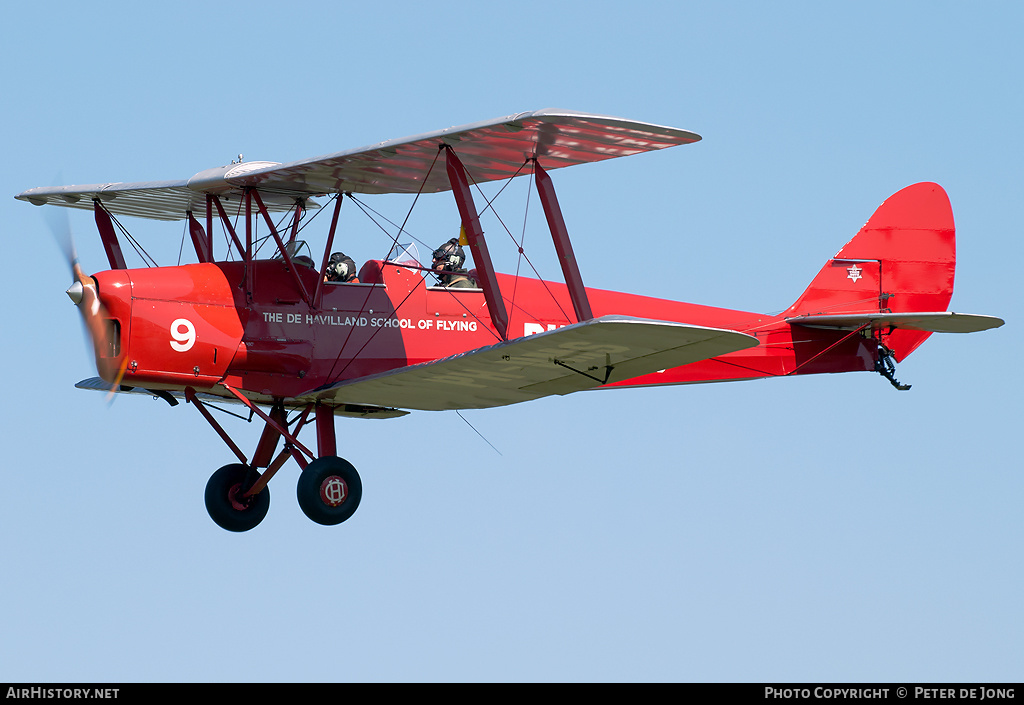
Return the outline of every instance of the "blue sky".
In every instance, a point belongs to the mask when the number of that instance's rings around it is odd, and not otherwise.
[[[58,3],[10,6],[1,29],[6,263],[3,491],[0,495],[0,681],[1020,681],[1022,606],[1019,373],[1022,150],[1020,4],[958,3],[399,3],[383,1],[351,7],[310,1],[297,10],[272,3]],[[294,499],[294,464],[271,482],[272,508],[264,524],[242,536],[222,531],[207,518],[202,496],[208,476],[233,458],[193,408],[140,398],[105,399],[72,386],[94,372],[76,311],[63,293],[69,277],[40,210],[11,198],[26,188],[50,184],[179,179],[236,158],[289,161],[546,106],[616,115],[694,130],[699,144],[552,173],[587,285],[746,310],[781,311],[887,196],[914,181],[938,181],[950,194],[958,229],[958,270],[952,310],[1002,316],[1004,328],[968,336],[935,336],[898,368],[905,394],[869,373],[658,389],[589,393],[464,414],[500,455],[453,413],[421,413],[393,421],[337,421],[339,451],[361,470],[365,498],[352,521],[330,529],[306,521]],[[443,194],[424,204],[417,232],[439,243],[456,233],[455,204]],[[125,223],[163,263],[177,260],[181,224]],[[105,265],[90,213],[72,212],[71,221],[86,268]],[[353,257],[367,259],[385,245],[350,210]],[[542,229],[533,237],[545,275],[558,276]],[[260,429],[240,421],[230,427],[244,448],[254,447]],[[513,270],[514,254],[491,245],[499,269]]]

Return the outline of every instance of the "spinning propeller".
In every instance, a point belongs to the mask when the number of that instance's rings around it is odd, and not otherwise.
[[[116,323],[109,315],[101,299],[96,281],[93,277],[86,275],[79,262],[66,211],[55,208],[48,212],[50,228],[70,268],[73,281],[65,293],[80,310],[86,330],[92,343],[97,371],[102,379],[112,384],[108,397],[108,401],[120,385],[127,367],[127,355],[120,355]]]

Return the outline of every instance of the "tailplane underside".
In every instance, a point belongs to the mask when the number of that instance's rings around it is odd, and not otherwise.
[[[978,332],[1001,326],[1005,322],[997,317],[986,315],[944,312],[896,313],[883,313],[823,315],[809,315],[787,318],[788,323],[807,327],[840,330],[856,330],[862,328],[868,328],[872,330],[887,329],[901,329],[932,333],[963,333]]]

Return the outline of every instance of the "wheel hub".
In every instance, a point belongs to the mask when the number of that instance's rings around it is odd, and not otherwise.
[[[228,498],[232,508],[238,511],[244,511],[250,506],[250,500],[244,496],[241,483],[238,483],[229,488],[228,493]]]
[[[337,475],[331,475],[323,480],[320,486],[320,496],[322,501],[328,506],[333,507],[337,507],[344,503],[348,496],[348,487],[343,478]]]

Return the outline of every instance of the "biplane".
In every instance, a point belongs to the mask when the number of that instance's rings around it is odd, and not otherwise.
[[[315,523],[334,526],[353,516],[363,494],[360,473],[337,452],[335,417],[392,418],[417,410],[483,409],[586,390],[671,385],[849,371],[878,371],[898,388],[894,366],[935,332],[973,332],[1004,324],[996,317],[948,312],[955,272],[955,229],[949,198],[937,183],[918,183],[893,194],[819,272],[791,307],[773,315],[683,303],[585,287],[549,172],[555,169],[697,142],[701,136],[687,130],[571,111],[542,109],[289,163],[238,160],[184,180],[33,188],[15,196],[26,202],[92,210],[110,269],[87,275],[69,248],[74,280],[67,293],[81,311],[91,338],[99,376],[79,383],[82,388],[158,396],[174,406],[183,400],[197,409],[238,460],[213,472],[204,496],[211,519],[225,529],[244,532],[258,525],[269,509],[268,483],[291,457],[300,466],[296,493],[301,510]],[[326,276],[336,241],[341,203],[375,194],[426,194],[451,190],[473,265],[468,288],[442,287],[414,249],[401,244],[402,228],[390,239],[388,256],[362,263],[356,280],[336,283]],[[560,282],[497,273],[492,262],[474,193],[479,184],[528,177],[540,200],[564,279]],[[184,222],[197,261],[173,266],[127,266],[119,235],[130,237],[118,216]],[[264,424],[258,444],[247,456],[213,415],[224,401],[240,404]],[[330,214],[322,251],[315,259],[304,228],[318,213]],[[298,439],[307,425],[315,429],[314,449]]]

